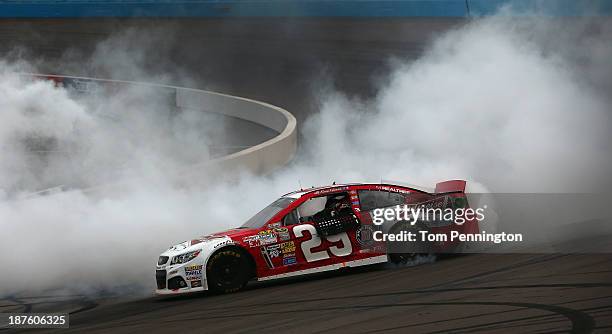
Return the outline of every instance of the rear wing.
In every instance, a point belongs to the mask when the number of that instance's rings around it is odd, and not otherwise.
[[[465,192],[466,188],[466,181],[464,180],[449,180],[447,181],[443,181],[436,184],[435,188],[434,193],[438,194],[442,193]]]
[[[448,194],[448,196],[444,196],[447,200],[451,199],[452,206],[456,208],[470,208],[474,209],[479,207],[481,197],[477,197],[475,201],[469,193],[466,193],[467,189],[467,182],[464,180],[448,180],[437,183],[435,187],[435,194],[439,195]],[[479,224],[477,220],[472,220],[463,225],[463,233],[479,233],[480,229]]]
[[[426,192],[432,195],[448,193],[466,192],[467,186],[467,181],[463,180],[450,180],[438,182],[435,186],[435,188],[427,187],[395,180],[381,180],[381,184],[383,183],[393,185],[399,185],[407,187]]]

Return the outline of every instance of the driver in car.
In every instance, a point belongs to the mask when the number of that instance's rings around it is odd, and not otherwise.
[[[326,220],[337,216],[344,215],[348,215],[352,213],[351,205],[350,200],[348,194],[338,194],[340,195],[331,196],[326,203],[325,208],[321,211],[315,214],[313,217],[316,221]]]

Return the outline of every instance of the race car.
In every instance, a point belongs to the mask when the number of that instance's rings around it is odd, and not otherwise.
[[[389,184],[346,184],[304,189],[283,195],[237,228],[183,242],[170,248],[159,256],[156,268],[157,295],[177,294],[208,290],[220,292],[233,292],[241,289],[251,280],[261,281],[386,262],[400,263],[412,260],[415,256],[425,253],[449,253],[461,246],[461,242],[456,240],[429,242],[420,241],[394,243],[380,238],[386,234],[400,235],[402,231],[407,232],[427,231],[445,234],[458,233],[478,233],[478,220],[470,219],[461,224],[420,218],[418,224],[410,223],[406,220],[388,219],[382,223],[375,221],[380,217],[381,209],[402,207],[421,208],[469,208],[465,192],[466,182],[461,180],[452,180],[438,183],[432,193],[406,186]],[[404,245],[419,246],[409,248]]]

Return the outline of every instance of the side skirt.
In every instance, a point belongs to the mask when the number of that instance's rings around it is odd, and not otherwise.
[[[388,261],[387,255],[381,255],[374,257],[346,262],[339,263],[320,267],[301,270],[298,271],[269,276],[261,277],[256,280],[260,281],[264,281],[274,279],[283,278],[308,274],[328,271],[335,270],[347,267],[356,267],[386,262]]]

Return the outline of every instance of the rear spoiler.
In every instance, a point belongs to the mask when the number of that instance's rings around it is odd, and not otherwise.
[[[433,194],[456,193],[462,193],[466,191],[466,187],[467,181],[463,180],[452,180],[442,181],[436,184],[435,188],[426,187],[409,183],[393,180],[382,180],[381,178],[381,183],[390,184],[395,184],[404,186],[423,191],[429,193]]]
[[[436,184],[434,192],[438,194],[443,193],[450,193],[465,192],[466,186],[466,181],[464,180],[449,180],[447,181],[443,181]]]

